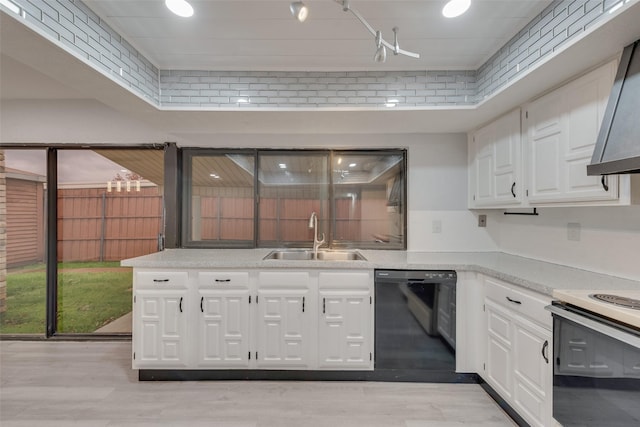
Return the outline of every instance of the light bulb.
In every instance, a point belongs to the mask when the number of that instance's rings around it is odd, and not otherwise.
[[[466,12],[469,8],[472,0],[451,0],[443,7],[442,12],[443,16],[449,18],[453,18],[461,15]]]
[[[165,0],[165,4],[168,9],[175,14],[181,17],[191,17],[194,13],[193,7],[185,0]]]

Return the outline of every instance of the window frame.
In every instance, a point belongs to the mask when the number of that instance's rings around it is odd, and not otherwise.
[[[257,164],[258,158],[256,149],[216,149],[194,148],[185,148],[180,151],[182,151],[181,186],[182,190],[180,195],[177,196],[177,202],[181,204],[182,227],[180,227],[182,247],[187,248],[191,248],[210,249],[214,248],[233,249],[251,249],[257,247],[257,240],[258,234],[256,217],[257,218],[258,201],[256,197],[256,187],[258,184],[258,178],[256,174]],[[194,157],[217,156],[229,155],[227,154],[237,154],[254,156],[254,168],[253,201],[254,210],[253,221],[253,239],[234,243],[212,245],[212,240],[195,240],[191,239],[190,230],[192,226],[191,218],[192,208],[191,200],[192,196],[192,160]]]
[[[388,149],[259,149],[255,148],[245,149],[213,148],[182,148],[180,187],[182,194],[176,194],[177,202],[183,220],[180,229],[181,248],[218,249],[244,249],[290,247],[305,247],[309,245],[295,242],[284,242],[279,246],[262,245],[260,239],[260,194],[261,184],[259,178],[261,156],[265,155],[292,154],[308,154],[312,155],[323,154],[327,156],[328,198],[328,210],[329,216],[326,220],[326,228],[327,244],[329,248],[351,248],[381,250],[407,250],[407,213],[408,209],[407,192],[407,149],[392,148]],[[336,224],[335,211],[335,184],[333,178],[333,161],[336,154],[349,155],[363,155],[374,154],[399,155],[403,158],[400,163],[402,212],[402,225],[403,229],[402,244],[390,247],[380,247],[375,244],[360,244],[354,241],[335,241]],[[254,159],[254,195],[253,240],[245,242],[218,244],[211,240],[194,240],[190,237],[192,206],[191,200],[192,194],[192,158],[200,156],[218,156],[227,154],[235,154],[252,155]]]

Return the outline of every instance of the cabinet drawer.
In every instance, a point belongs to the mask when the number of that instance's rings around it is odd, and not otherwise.
[[[137,289],[183,289],[188,287],[188,272],[166,271],[153,271],[151,272],[137,272],[135,276],[135,284]]]
[[[249,284],[249,272],[210,271],[212,272],[200,272],[198,275],[198,288],[248,288]]]
[[[287,289],[292,288],[307,289],[309,286],[309,273],[301,271],[275,271],[273,272],[260,272],[258,277],[259,287],[262,288],[268,287],[273,288]]]
[[[551,303],[551,298],[537,293],[518,288],[517,290],[514,285],[510,285],[493,278],[485,278],[485,287],[486,297],[492,300],[502,306],[510,309],[549,329],[552,327],[552,318],[550,313],[543,308]]]
[[[347,289],[351,290],[356,289],[369,290],[372,288],[373,282],[370,272],[319,272],[319,289]]]

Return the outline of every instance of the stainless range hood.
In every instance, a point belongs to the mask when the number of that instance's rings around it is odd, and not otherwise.
[[[587,175],[601,175],[631,173],[640,173],[640,39],[624,49],[615,80],[608,102],[590,165],[587,166]]]

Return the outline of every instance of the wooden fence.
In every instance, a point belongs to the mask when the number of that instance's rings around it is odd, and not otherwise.
[[[162,198],[156,187],[142,188],[140,192],[107,192],[103,189],[58,189],[58,258],[62,261],[116,261],[158,251],[158,237],[162,230]]]

